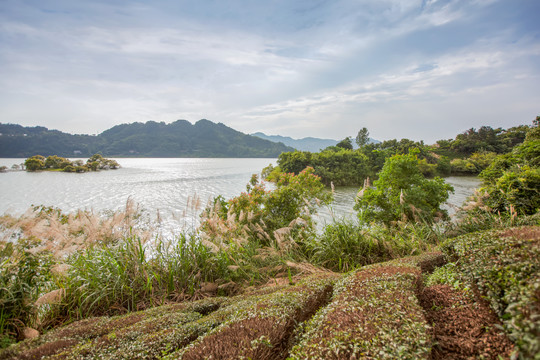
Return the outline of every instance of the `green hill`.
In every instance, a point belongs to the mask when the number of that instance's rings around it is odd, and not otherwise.
[[[137,123],[117,125],[96,136],[86,135],[74,135],[55,130],[50,130],[44,127],[25,127],[13,124],[0,124],[0,157],[27,157],[39,154],[44,156],[55,155],[66,157],[80,156],[85,157],[99,152],[108,157],[230,157],[277,157],[280,153],[295,150],[282,144],[269,141],[237,131],[221,123],[217,124],[204,119],[192,124],[185,120],[179,120],[170,124],[149,121],[145,123]]]

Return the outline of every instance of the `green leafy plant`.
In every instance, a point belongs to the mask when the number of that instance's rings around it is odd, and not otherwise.
[[[419,170],[418,161],[415,155],[411,153],[406,155],[395,155],[387,159],[383,168],[378,174],[379,178],[372,187],[366,185],[359,193],[355,207],[363,221],[373,221],[388,224],[402,220],[412,222],[424,221],[430,223],[447,218],[447,212],[440,207],[448,198],[448,193],[453,191],[453,187],[445,183],[443,179],[437,177],[432,180],[426,179]]]

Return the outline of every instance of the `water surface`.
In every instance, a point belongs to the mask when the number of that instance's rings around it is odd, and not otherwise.
[[[161,217],[171,224],[195,224],[200,210],[193,208],[191,199],[200,198],[200,207],[204,207],[209,200],[218,195],[230,198],[243,192],[252,174],[257,173],[270,164],[275,164],[277,159],[227,159],[161,158],[154,159],[144,158],[130,158],[128,159],[115,159],[122,165],[121,169],[86,173],[40,172],[11,171],[0,174],[0,214],[9,213],[15,215],[21,214],[33,205],[55,206],[68,213],[80,209],[93,210],[97,212],[122,209],[130,198],[144,209],[152,218],[159,212]],[[345,216],[353,218],[355,214],[353,207],[358,187],[338,187],[335,192],[335,200],[330,208],[320,209],[319,222],[329,222],[335,216],[340,217]],[[452,212],[453,208],[460,205],[479,183],[479,179],[472,177],[450,177],[445,180],[454,186],[455,193],[451,194],[447,208]],[[0,167],[23,163],[25,159],[0,159]]]

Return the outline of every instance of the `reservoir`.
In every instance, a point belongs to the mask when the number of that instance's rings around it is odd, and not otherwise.
[[[197,225],[199,212],[213,197],[221,195],[227,199],[238,195],[245,190],[251,175],[257,173],[270,164],[276,165],[276,159],[243,158],[123,158],[116,160],[123,166],[117,170],[81,173],[8,171],[0,174],[0,214],[21,215],[33,205],[41,205],[57,207],[66,212],[71,212],[81,209],[92,210],[96,212],[113,211],[124,208],[127,200],[132,199],[151,219],[158,216],[175,229],[180,225]],[[335,201],[330,207],[321,209],[318,218],[319,223],[329,222],[334,217],[355,217],[353,206],[358,187],[337,187],[335,191]],[[455,187],[455,193],[450,195],[449,204],[445,206],[451,214],[479,185],[480,181],[474,177],[450,177],[445,180]],[[0,159],[0,165],[10,168],[14,164],[21,164],[25,159]],[[199,206],[194,206],[198,199]]]

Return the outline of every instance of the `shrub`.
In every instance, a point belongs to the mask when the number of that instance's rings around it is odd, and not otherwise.
[[[27,170],[30,171],[36,171],[41,170],[45,168],[45,160],[44,156],[36,155],[25,160],[24,164]]]
[[[388,225],[399,220],[412,221],[423,221],[430,223],[447,217],[447,212],[439,207],[448,199],[448,192],[453,191],[453,187],[445,183],[443,179],[437,177],[432,180],[426,179],[419,170],[416,156],[412,154],[405,155],[395,155],[387,159],[379,175],[379,179],[374,182],[374,187],[365,187],[360,192],[354,208],[359,211],[359,217],[364,221],[371,221],[382,222]]]
[[[358,359],[362,358],[377,359],[417,359],[428,358],[431,347],[428,325],[424,317],[423,311],[415,295],[420,269],[414,262],[408,263],[389,262],[359,269],[345,276],[336,284],[330,304],[316,313],[305,326],[305,332],[290,354],[290,359]]]
[[[269,191],[265,189],[264,183],[260,183],[255,175],[247,186],[247,191],[227,201],[220,197],[216,198],[214,202],[214,207],[206,209],[204,213],[201,229],[210,239],[221,239],[241,238],[259,242],[265,246],[275,242],[279,243],[294,238],[298,240],[305,238],[315,230],[312,215],[316,210],[318,205],[328,203],[332,194],[325,190],[319,178],[313,174],[313,168],[308,168],[296,175],[289,173],[280,173],[275,182],[276,189]]]

